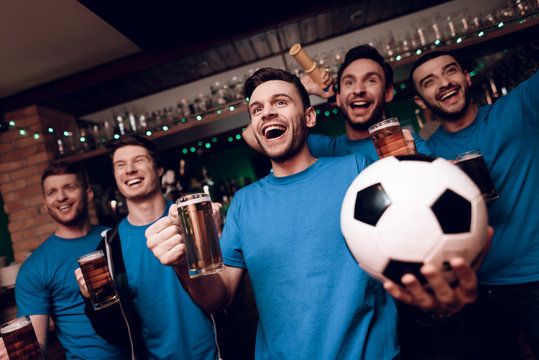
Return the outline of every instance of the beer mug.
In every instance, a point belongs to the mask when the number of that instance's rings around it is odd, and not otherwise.
[[[180,197],[176,202],[177,207],[182,229],[188,262],[188,270],[191,278],[195,278],[203,275],[212,274],[220,271],[224,268],[221,250],[219,242],[218,230],[214,220],[212,206],[210,196],[205,193],[195,193]]]
[[[392,117],[381,121],[369,127],[368,130],[377,152],[380,159],[390,156],[405,155],[412,154],[409,148],[405,137],[402,131],[399,120],[396,117]]]
[[[115,289],[113,281],[107,265],[106,259],[102,250],[100,250],[84,255],[78,258],[79,265],[86,284],[94,310],[98,310],[107,307],[119,301],[119,298]]]
[[[0,328],[0,333],[3,339],[8,355],[10,359],[43,359],[39,344],[30,318],[28,315],[10,321],[4,324]]]
[[[479,188],[486,202],[497,199],[499,196],[495,189],[494,185],[481,152],[477,148],[460,154],[456,156],[457,164],[474,182]]]

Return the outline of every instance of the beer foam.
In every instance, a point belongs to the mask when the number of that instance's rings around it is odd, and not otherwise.
[[[23,317],[21,318],[15,319],[7,323],[0,329],[0,333],[2,334],[6,334],[20,329],[26,326],[32,322],[28,319],[29,318]]]
[[[376,131],[378,131],[385,128],[393,126],[399,126],[400,128],[400,123],[397,118],[389,118],[375,124],[369,127],[368,129],[371,134]]]
[[[211,202],[211,199],[209,195],[205,193],[195,193],[197,194],[192,194],[184,196],[177,200],[176,204],[178,208],[193,204],[195,204],[203,202]]]
[[[103,252],[100,250],[93,252],[82,256],[78,258],[78,261],[81,262],[85,263],[86,262],[91,261],[104,256]]]
[[[482,157],[482,154],[474,153],[469,153],[471,154],[467,154],[460,156],[459,157],[458,162],[460,162],[466,160],[474,159],[475,158]]]

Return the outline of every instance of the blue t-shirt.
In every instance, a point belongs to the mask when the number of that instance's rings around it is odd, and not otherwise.
[[[449,133],[441,127],[429,138],[428,144],[435,155],[454,160],[457,154],[476,148],[481,151],[499,196],[496,200],[487,203],[489,220],[495,231],[490,250],[486,256],[478,273],[480,283],[491,284],[516,284],[530,282],[539,280],[539,192],[537,188],[539,181],[539,72],[503,97],[498,99],[493,105],[481,106],[473,123],[460,131]]]
[[[359,153],[365,156],[374,162],[375,161],[380,160],[374,145],[370,137],[358,140],[350,140],[346,137],[346,133],[340,136],[330,136],[319,134],[310,134],[308,137],[308,147],[314,157],[339,157],[355,153]],[[425,140],[415,134],[413,134],[418,152],[425,155],[432,155],[431,151],[427,145]]]
[[[94,251],[101,240],[101,232],[106,228],[97,226],[92,228],[88,234],[80,238],[66,239],[52,235],[40,246],[33,253],[22,265],[17,277],[15,289],[18,316],[31,315],[49,315],[53,319],[57,335],[64,349],[67,359],[130,359],[129,354],[122,354],[118,348],[109,344],[95,332],[85,314],[84,303],[74,272],[79,267],[77,259],[81,256]]]
[[[142,334],[151,359],[160,359],[216,360],[218,356],[214,337],[215,333],[211,320],[191,299],[182,287],[172,267],[162,265],[149,249],[146,244],[145,231],[151,224],[143,226],[134,226],[124,217],[119,226],[119,231],[126,272],[131,295],[136,310],[141,319]],[[166,215],[172,202],[167,202],[167,210],[162,216]]]
[[[236,192],[228,213],[221,241],[225,265],[248,269],[259,314],[255,355],[256,359],[304,360],[321,359],[393,359],[399,352],[396,327],[397,318],[394,300],[383,288],[381,284],[362,271],[349,251],[340,229],[340,209],[346,190],[357,175],[367,164],[368,160],[359,154],[336,158],[321,158],[302,172],[287,177],[276,177],[272,174]]]

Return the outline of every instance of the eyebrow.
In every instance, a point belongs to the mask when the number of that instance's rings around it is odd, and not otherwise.
[[[279,93],[272,95],[271,99],[273,100],[281,97],[285,97],[291,100],[292,100],[292,97],[285,93]],[[249,110],[256,105],[260,105],[262,103],[258,101],[256,101],[249,104]]]
[[[442,67],[442,71],[445,71],[448,67],[453,66],[453,65],[458,67],[458,64],[456,62],[452,62],[447,64]],[[429,74],[423,78],[419,81],[419,86],[422,86],[422,83],[427,79],[430,77],[434,76],[433,74]]]
[[[382,74],[379,74],[381,73],[374,71],[372,71],[367,73],[362,77],[366,77],[375,76],[381,79],[382,79]],[[344,79],[348,78],[352,78],[355,77],[351,74],[347,74],[342,77]]]

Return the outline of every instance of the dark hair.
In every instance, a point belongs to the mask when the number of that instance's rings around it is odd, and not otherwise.
[[[158,169],[162,166],[160,155],[157,149],[153,143],[148,139],[144,137],[137,135],[128,135],[130,136],[120,138],[112,141],[107,144],[108,153],[111,159],[112,159],[115,152],[120,148],[131,145],[140,146],[145,148],[148,152],[153,161],[155,168]]]
[[[390,65],[384,61],[383,56],[373,47],[367,44],[357,46],[351,49],[346,53],[345,58],[343,62],[338,71],[337,80],[337,89],[339,89],[341,80],[342,74],[346,68],[353,62],[359,59],[369,59],[374,61],[379,64],[382,68],[384,73],[385,78],[385,82],[386,88],[393,84],[393,71]]]
[[[437,51],[439,50],[435,51],[429,52],[420,57],[413,65],[410,72],[409,78],[409,82],[414,94],[418,93],[413,80],[413,75],[416,69],[420,66],[428,61],[436,58],[442,56],[446,55],[451,56],[456,59],[454,55],[448,52],[444,51]]]
[[[258,70],[245,81],[244,90],[246,97],[250,98],[256,88],[263,83],[273,80],[281,80],[293,84],[297,89],[303,103],[304,109],[310,108],[310,98],[305,88],[298,77],[284,70],[272,68],[262,68]]]
[[[83,189],[88,189],[89,187],[86,175],[83,170],[74,164],[62,161],[57,161],[50,164],[43,172],[41,178],[41,187],[43,192],[44,190],[43,185],[46,178],[50,176],[57,175],[63,175],[72,174],[76,176],[77,180]]]

